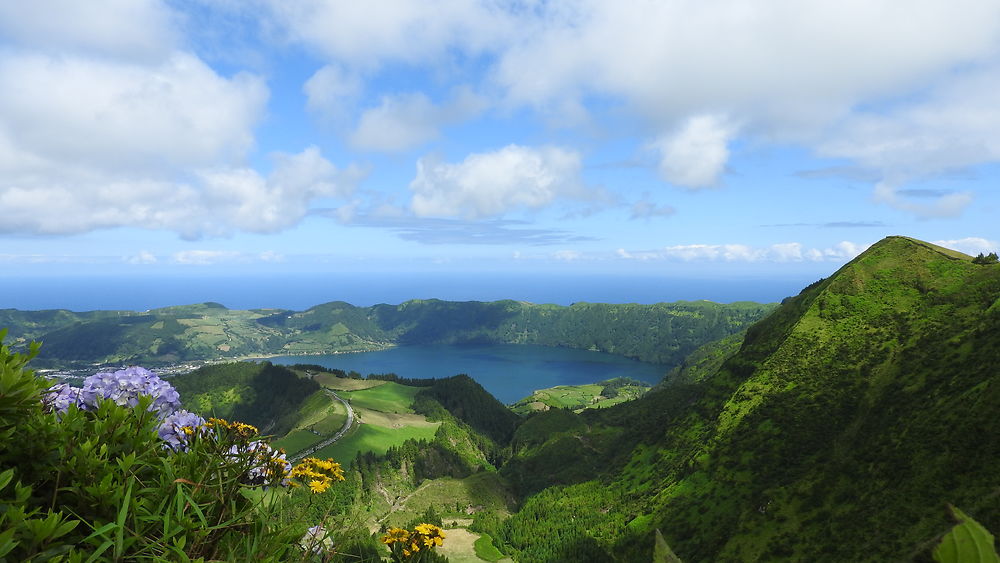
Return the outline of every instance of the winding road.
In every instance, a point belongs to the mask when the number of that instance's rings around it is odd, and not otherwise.
[[[347,413],[347,418],[342,428],[334,435],[321,441],[320,442],[301,451],[295,455],[290,457],[289,461],[294,462],[298,461],[335,442],[345,435],[351,428],[355,419],[355,414],[350,403],[342,398],[329,388],[323,390],[344,405]]]

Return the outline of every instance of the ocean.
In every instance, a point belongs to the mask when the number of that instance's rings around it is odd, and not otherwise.
[[[738,278],[696,279],[647,276],[599,275],[398,274],[393,273],[351,274],[323,273],[310,274],[227,276],[89,276],[0,277],[0,307],[26,310],[67,309],[75,311],[98,310],[144,310],[168,306],[213,301],[232,309],[275,308],[302,310],[329,301],[344,301],[357,306],[368,306],[380,303],[396,304],[412,299],[437,299],[457,301],[491,301],[503,299],[567,305],[578,302],[625,303],[649,303],[704,299],[724,303],[739,301],[776,302],[799,291],[815,278]]]

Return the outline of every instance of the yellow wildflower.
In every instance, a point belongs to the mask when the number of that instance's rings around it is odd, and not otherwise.
[[[320,493],[324,492],[328,489],[330,485],[330,481],[325,481],[313,480],[308,483],[310,488],[313,493]]]
[[[387,533],[382,536],[381,541],[388,545],[395,543],[404,543],[409,539],[410,535],[409,530],[394,527],[389,529]]]

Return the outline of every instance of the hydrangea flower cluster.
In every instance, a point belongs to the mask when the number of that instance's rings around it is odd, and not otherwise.
[[[187,451],[190,440],[194,433],[207,422],[202,417],[186,410],[180,409],[165,417],[158,430],[158,436],[164,441],[165,446],[175,451]]]
[[[156,413],[161,423],[156,432],[166,448],[176,452],[188,451],[193,440],[198,437],[213,440],[229,448],[225,455],[232,459],[247,462],[248,469],[242,479],[243,484],[257,486],[278,483],[284,486],[307,484],[313,493],[325,492],[334,482],[345,480],[341,466],[330,459],[307,458],[295,467],[287,460],[284,450],[274,449],[264,440],[255,440],[259,433],[256,427],[240,422],[231,422],[217,418],[205,418],[181,408],[179,393],[168,383],[147,369],[139,367],[130,367],[119,371],[98,373],[85,379],[81,389],[60,383],[52,386],[43,398],[43,403],[48,411],[63,414],[73,405],[82,410],[94,410],[102,399],[111,399],[118,405],[132,407],[138,405],[140,396],[147,395],[154,399],[148,410]]]
[[[65,413],[71,405],[75,405],[79,406],[81,403],[81,393],[82,389],[62,383],[58,383],[50,388],[48,392],[43,395],[43,405],[47,412]]]
[[[153,397],[154,401],[149,410],[157,410],[161,418],[179,410],[181,405],[179,393],[168,383],[149,370],[138,366],[134,366],[122,370],[97,373],[85,379],[80,395],[82,403],[85,407],[96,408],[99,399],[111,399],[118,405],[132,407],[137,406],[140,396],[145,395]]]

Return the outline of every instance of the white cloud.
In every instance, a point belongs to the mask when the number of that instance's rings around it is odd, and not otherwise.
[[[837,115],[862,99],[893,92],[962,61],[971,61],[995,50],[1000,6],[990,0],[922,1],[915,4],[880,0],[850,0],[833,4],[817,1],[772,1],[748,3],[740,0],[694,3],[678,0],[657,2],[584,0],[570,4],[555,2],[538,6],[519,26],[519,41],[504,47],[497,77],[513,99],[536,105],[588,93],[618,96],[661,125],[715,108],[772,120],[773,124],[816,123]]]
[[[440,0],[432,5],[406,0],[386,0],[374,3],[362,2],[330,2],[323,0],[261,0],[260,4],[269,12],[269,20],[278,24],[290,40],[303,43],[324,54],[332,60],[344,62],[358,68],[376,68],[386,61],[421,63],[446,55],[449,49],[454,48],[470,53],[478,53],[494,46],[514,30],[514,18],[500,4],[474,0]]]
[[[510,145],[497,151],[470,155],[461,163],[451,164],[424,157],[417,164],[417,175],[409,187],[414,193],[411,202],[412,211],[419,217],[460,217],[468,219],[499,216],[516,209],[538,209],[549,205],[561,198],[586,198],[587,192],[580,180],[581,157],[578,153],[555,147],[532,148],[515,145]]]
[[[0,207],[6,211],[0,219],[0,232],[29,232],[47,234],[72,234],[96,229],[123,226],[173,230],[187,238],[226,235],[236,230],[261,233],[274,232],[291,226],[306,216],[310,202],[321,197],[343,197],[350,194],[361,173],[355,169],[339,170],[312,147],[296,155],[277,154],[273,171],[266,178],[251,168],[226,167],[196,171],[191,182],[177,183],[162,180],[136,179],[121,179],[106,175],[83,178],[76,181],[58,179],[25,187],[16,185],[0,187]]]
[[[243,264],[256,262],[273,263],[285,261],[285,256],[271,250],[255,253],[227,250],[216,250],[196,249],[175,252],[171,256],[171,261],[176,264],[189,265],[209,265],[231,263],[239,263]]]
[[[580,260],[584,255],[578,251],[570,250],[561,250],[556,252],[552,253],[552,256],[555,260],[569,262]]]
[[[1000,160],[1000,118],[993,99],[1000,88],[1000,72],[988,62],[996,60],[1000,43],[1000,4],[994,0],[847,0],[840,2],[775,0],[661,1],[494,2],[487,0],[445,0],[432,10],[420,3],[392,0],[374,5],[345,2],[260,0],[275,25],[290,41],[302,43],[337,64],[370,75],[390,64],[404,64],[442,74],[486,75],[481,91],[495,91],[513,111],[529,105],[548,123],[591,127],[591,101],[609,104],[642,123],[638,129],[660,153],[660,173],[667,182],[696,189],[716,184],[736,138],[810,148],[823,156],[843,157],[880,174],[880,179],[898,186],[917,178],[975,164]],[[414,145],[436,134],[436,127],[394,118],[401,138]],[[392,112],[380,106],[371,115],[372,119]],[[901,205],[907,212],[921,214],[927,209]],[[956,201],[941,204],[956,210]],[[383,139],[374,146],[393,146]]]
[[[318,148],[311,147],[296,155],[275,154],[276,165],[270,175],[264,177],[252,169],[225,169],[201,174],[203,188],[202,195],[214,217],[202,217],[203,229],[220,228],[262,233],[276,232],[296,224],[307,214],[310,202],[321,197],[348,197],[352,192],[361,172],[353,168],[342,172],[322,156]]]
[[[201,250],[188,250],[176,252],[172,255],[173,262],[178,264],[193,265],[209,265],[221,262],[230,262],[238,259],[243,255],[239,252],[235,251]]]
[[[723,115],[697,115],[688,119],[677,129],[661,137],[652,143],[653,147],[660,152],[659,172],[664,180],[678,186],[695,189],[715,186],[724,169],[729,158],[728,144],[736,132]]]
[[[344,116],[348,109],[352,108],[357,98],[363,92],[363,85],[361,79],[338,65],[328,64],[321,68],[308,79],[303,86],[303,91],[307,97],[307,108],[328,118],[337,119]]]
[[[473,117],[485,108],[485,101],[467,88],[459,88],[452,99],[443,105],[436,105],[423,93],[413,93],[382,97],[380,104],[365,111],[361,116],[357,128],[351,136],[351,142],[355,147],[367,150],[393,152],[413,148],[438,137],[440,127]]]
[[[131,59],[157,59],[168,53],[177,40],[174,24],[175,17],[162,1],[154,0],[98,0],[83,2],[75,0],[31,0],[0,3],[0,37],[29,48],[47,51],[61,50],[84,51],[100,55]]]
[[[513,104],[528,104],[541,109],[591,97],[620,100],[660,137],[650,143],[661,151],[660,173],[668,182],[693,188],[714,185],[728,158],[727,146],[736,132],[703,121],[701,130],[691,124],[712,115],[727,115],[747,139],[816,148],[823,156],[843,156],[883,174],[883,178],[896,184],[959,167],[1000,160],[1000,114],[994,100],[1000,88],[1000,73],[996,67],[979,67],[997,56],[1000,33],[1000,3],[988,0],[898,2],[857,0],[836,3],[726,0],[698,4],[679,0],[656,2],[588,0],[571,4],[548,3],[539,8],[541,16],[521,25],[522,40],[503,48],[495,77]],[[930,89],[926,101],[907,101]],[[959,197],[942,205],[956,210]],[[926,209],[901,206],[919,215]]]
[[[156,65],[146,66],[70,56],[0,53],[0,82],[9,86],[0,90],[0,147],[30,156],[24,167],[49,167],[42,174],[73,174],[136,169],[162,169],[177,166],[201,166],[240,159],[253,143],[252,129],[262,114],[268,93],[262,79],[242,72],[231,78],[222,78],[195,56],[178,52]],[[38,169],[3,170],[3,179],[9,183],[20,182],[18,175],[35,178]],[[17,166],[18,160],[0,157],[0,164]]]
[[[980,253],[987,254],[991,252],[1000,252],[1000,241],[991,240],[978,237],[966,237],[961,239],[941,240],[933,241],[934,244],[958,251],[973,256],[980,254]]]
[[[699,261],[748,262],[774,262],[778,263],[810,261],[845,261],[853,258],[865,250],[870,245],[861,245],[846,240],[826,249],[806,248],[799,242],[781,243],[764,246],[753,246],[742,244],[700,244],[674,245],[651,251],[628,251],[624,249],[617,249],[616,254],[620,259],[645,261],[654,260],[677,260],[687,262]]]
[[[277,263],[285,262],[286,258],[283,254],[274,251],[269,250],[261,252],[257,255],[257,259],[262,262]]]
[[[124,260],[126,263],[139,265],[140,264],[153,264],[158,262],[157,257],[147,250],[142,250],[132,256],[125,257]]]

